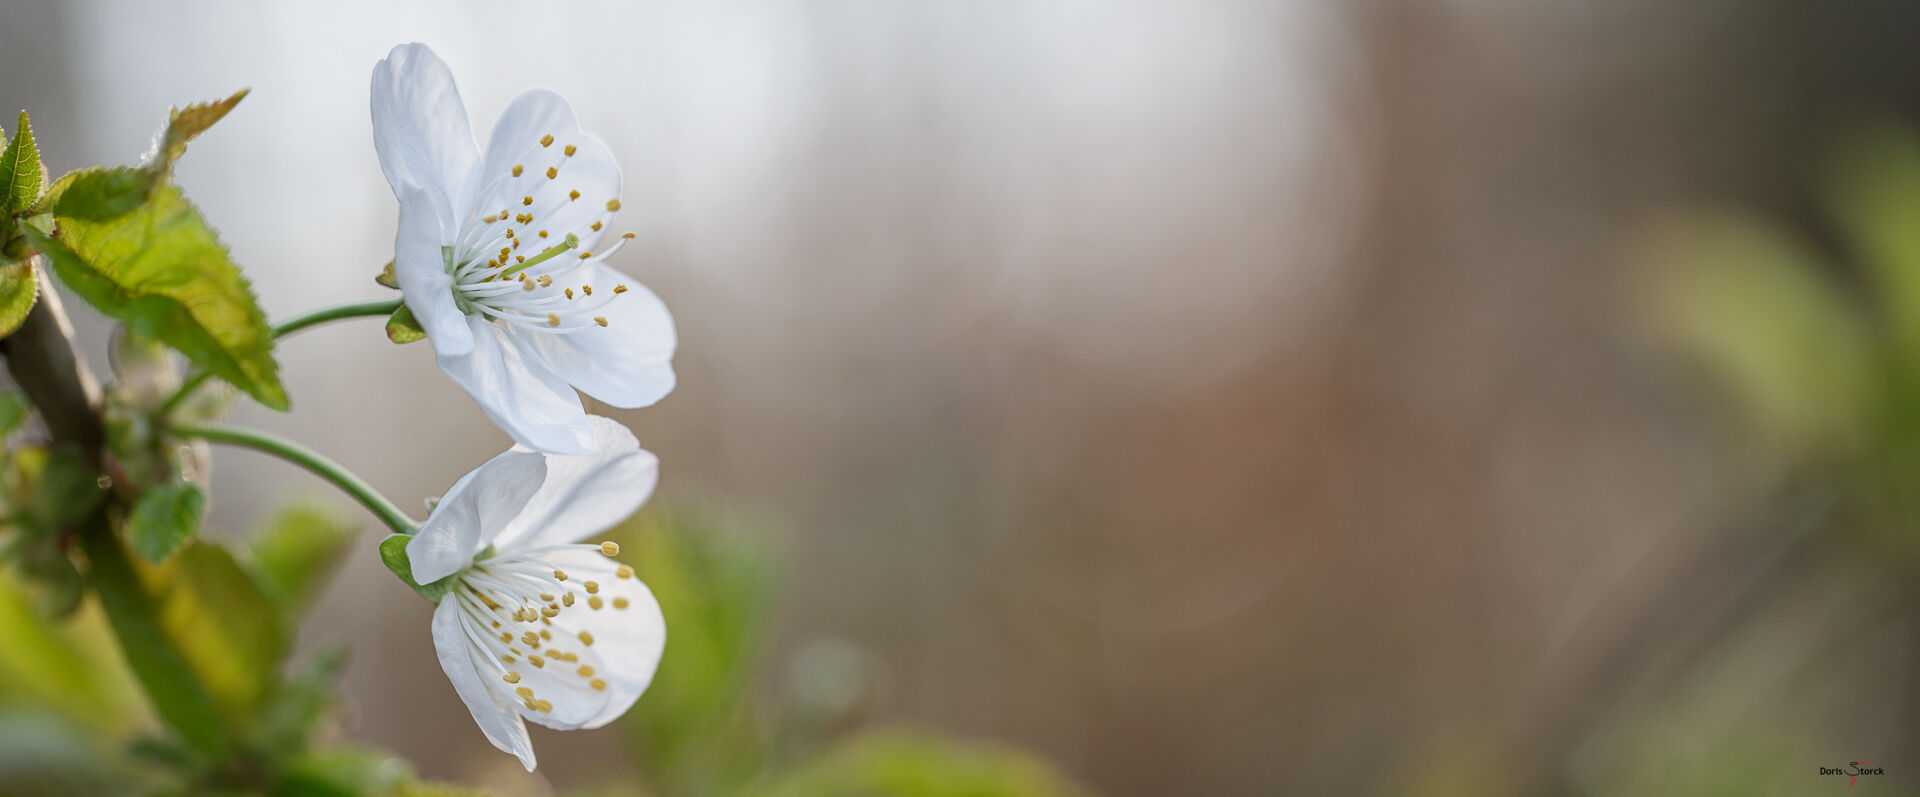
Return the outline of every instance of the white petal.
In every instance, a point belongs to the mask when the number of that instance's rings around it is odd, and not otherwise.
[[[470,184],[480,159],[468,118],[450,70],[430,49],[420,43],[398,45],[374,69],[371,87],[371,106],[374,141],[384,173],[397,194],[403,186],[419,187],[448,198],[456,209],[469,200]]]
[[[574,542],[614,526],[632,515],[650,496],[658,480],[658,458],[642,448],[627,428],[611,419],[589,415],[597,449],[593,455],[573,456],[550,455],[545,460],[547,478],[510,525],[494,539],[502,552]]]
[[[406,548],[415,581],[422,584],[431,583],[464,569],[478,552],[494,540],[518,515],[547,478],[546,457],[536,453],[510,449],[464,475],[443,497]]]
[[[522,349],[526,335],[518,335],[477,315],[466,317],[474,340],[473,350],[465,356],[438,356],[440,368],[467,390],[488,417],[518,443],[536,451],[558,454],[588,454],[594,450],[593,433],[576,392],[537,355]]]
[[[649,589],[635,577],[619,578],[616,573],[619,563],[590,550],[574,549],[552,555],[551,560],[569,573],[569,582],[595,582],[600,589],[595,596],[580,594],[575,605],[553,620],[555,629],[565,628],[567,637],[577,639],[581,630],[592,634],[592,646],[572,646],[568,650],[588,650],[601,661],[594,674],[607,682],[607,701],[596,714],[573,727],[593,728],[602,726],[624,714],[649,686],[658,668],[666,639],[666,625],[659,606]],[[599,597],[601,608],[592,609],[589,597]],[[536,722],[558,728],[529,713]]]
[[[534,208],[543,210],[535,227],[550,231],[550,240],[559,241],[569,232],[577,234],[584,251],[594,251],[607,229],[591,230],[591,223],[607,214],[607,200],[618,199],[621,188],[621,171],[605,144],[580,130],[572,108],[562,96],[545,89],[531,89],[516,97],[506,108],[492,131],[479,179],[489,198],[481,204],[482,208],[520,210],[523,197],[535,197]],[[510,177],[515,164],[524,167],[520,178]],[[550,146],[539,143],[548,135],[554,136]],[[556,169],[556,178],[546,177],[548,167]],[[569,198],[568,191],[580,191],[578,199]],[[574,155],[565,155],[567,146],[575,147]]]
[[[673,319],[662,301],[644,286],[629,282],[621,273],[598,264],[585,281],[599,291],[611,291],[616,285],[625,284],[629,287],[596,312],[608,320],[607,326],[565,335],[543,335],[533,344],[554,370],[582,392],[617,408],[633,408],[651,405],[672,391],[676,382],[671,362],[677,343]]]
[[[510,698],[491,686],[475,665],[473,656],[486,654],[473,648],[460,626],[458,603],[450,599],[441,601],[434,613],[431,627],[436,653],[443,670],[487,739],[499,749],[517,756],[528,772],[535,769],[535,758],[527,732]]]
[[[445,198],[414,186],[395,187],[400,203],[400,219],[395,244],[395,275],[407,305],[428,336],[429,342],[439,356],[462,356],[472,351],[473,339],[463,313],[453,301],[452,278],[446,270],[441,247],[455,238]]]

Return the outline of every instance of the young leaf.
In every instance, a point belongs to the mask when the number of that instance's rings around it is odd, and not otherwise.
[[[0,198],[0,210],[10,216],[32,206],[38,199],[45,185],[45,176],[26,112],[22,111],[18,119],[18,127],[13,138],[0,157],[0,187],[6,194]]]
[[[224,117],[249,93],[250,89],[243,89],[229,97],[215,102],[195,104],[182,109],[175,109],[170,112],[168,125],[162,136],[155,162],[151,166],[163,171],[171,168],[172,164],[184,153],[187,143]]]
[[[58,240],[30,229],[26,233],[36,248],[49,256],[60,279],[101,312],[124,321],[134,334],[163,340],[201,367],[240,388],[271,409],[286,410],[289,404],[272,355],[272,332],[248,285],[213,230],[174,185],[161,185],[139,209],[109,221],[93,222],[77,217],[62,218]]]
[[[406,545],[413,538],[407,535],[393,534],[383,540],[379,546],[379,552],[383,562],[389,569],[404,582],[429,600],[436,602],[455,586],[457,576],[450,576],[427,585],[420,585],[412,578],[410,561],[406,553]]]
[[[30,263],[24,260],[0,266],[0,338],[9,335],[22,324],[37,300],[37,280]]]
[[[395,272],[395,262],[390,260],[383,268],[383,269],[375,278],[376,283],[387,288],[398,290],[399,286]]]
[[[183,547],[163,566],[149,569],[150,593],[157,597],[158,622],[225,715],[237,720],[254,716],[254,710],[270,695],[280,657],[285,651],[288,633],[276,606],[261,590],[254,578],[238,565],[224,547],[196,539]]]
[[[356,525],[328,512],[316,508],[296,505],[285,508],[276,513],[251,544],[255,568],[260,575],[263,588],[277,600],[288,615],[294,615],[309,602],[324,584],[325,578],[339,562],[356,530]]]
[[[67,173],[55,182],[36,205],[35,211],[50,212],[63,219],[95,222],[113,220],[131,212],[144,204],[160,181],[160,175],[148,170],[130,167],[91,167]]]
[[[129,540],[134,550],[150,562],[160,562],[180,547],[198,529],[204,510],[204,495],[198,486],[188,482],[179,482],[154,487],[145,491],[136,502],[127,519]]]
[[[0,439],[14,432],[26,418],[30,408],[24,393],[18,390],[10,390],[0,394]]]
[[[396,344],[404,344],[418,341],[424,339],[426,335],[423,329],[418,323],[408,307],[403,305],[390,316],[385,328],[389,339]]]

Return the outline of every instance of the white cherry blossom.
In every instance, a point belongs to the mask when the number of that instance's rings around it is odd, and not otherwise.
[[[442,370],[470,393],[488,417],[522,446],[554,454],[590,453],[593,437],[576,389],[621,409],[650,405],[671,391],[676,381],[670,362],[677,342],[671,316],[657,296],[604,263],[633,233],[610,236],[608,224],[620,206],[621,170],[604,144],[581,130],[567,100],[548,90],[524,91],[502,112],[483,153],[476,144],[465,109],[449,68],[422,43],[397,46],[373,71],[371,98],[374,141],[383,170],[401,206],[393,267],[407,307],[425,332]]]
[[[535,761],[524,720],[561,730],[599,727],[621,716],[649,686],[663,651],[666,629],[659,605],[631,568],[614,560],[617,544],[579,542],[622,521],[645,503],[657,481],[657,461],[623,426],[603,417],[588,417],[598,451],[590,455],[549,455],[515,447],[463,476],[440,501],[405,549],[416,581],[425,585],[452,576],[455,580],[439,602],[432,619],[432,637],[441,666],[485,736],[532,771]]]

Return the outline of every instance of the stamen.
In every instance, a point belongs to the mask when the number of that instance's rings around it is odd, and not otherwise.
[[[593,676],[595,672],[594,668],[588,665],[581,665],[577,671],[578,675],[582,677],[589,677]]]
[[[604,328],[608,326],[608,320],[603,316],[596,316],[592,318],[597,325]]]
[[[554,140],[554,138],[550,133],[542,136],[540,142],[542,147],[550,147]]]
[[[611,212],[614,211],[618,211],[621,207],[621,203],[618,197],[607,201],[606,206],[607,210]]]
[[[571,190],[569,193],[569,201],[574,201],[578,199],[581,193],[577,190]]]
[[[594,678],[589,683],[590,687],[597,691],[605,691],[607,687],[607,682],[602,679]]]
[[[616,577],[620,579],[628,579],[633,577],[633,571],[631,567],[623,565],[616,569]]]
[[[618,555],[620,547],[615,541],[604,541],[599,545],[603,555],[610,557]]]
[[[562,597],[561,601],[564,607],[571,607],[575,601],[574,593],[570,592],[566,592]]]
[[[521,680],[520,672],[514,671],[507,671],[502,677],[503,681],[510,684],[517,683]]]
[[[590,285],[583,285],[581,291],[587,296],[592,296],[592,289]]]
[[[560,326],[561,320],[557,314],[548,312],[547,317],[549,326],[554,327]],[[556,570],[556,577],[564,580],[565,576]]]
[[[546,174],[549,179],[553,179],[557,178],[557,167],[549,167]]]
[[[599,585],[593,581],[588,581],[583,583],[583,586],[586,592],[590,594],[597,594],[599,590]]]
[[[533,198],[529,195],[527,196],[523,196],[523,206],[529,206],[533,203]]]
[[[593,231],[599,231],[602,227],[602,222],[596,221],[589,227]]]
[[[553,570],[553,576],[556,580],[563,581],[567,580],[568,576],[564,571],[557,569]]]
[[[629,602],[626,597],[615,597],[612,602],[614,609],[624,609],[628,608]]]
[[[512,168],[511,172],[513,177],[520,177],[523,173],[523,166],[520,164],[515,164]]]
[[[564,149],[564,155],[570,157],[576,153],[577,149],[575,145],[569,144]]]
[[[590,646],[593,644],[593,637],[591,633],[583,630],[577,634],[583,645]]]
[[[532,664],[534,667],[544,669],[545,660],[541,657],[536,655],[530,655],[527,659],[528,663]]]
[[[628,291],[628,287],[624,284],[617,284],[614,290],[614,294],[620,294]]]
[[[636,237],[636,233],[630,231],[622,233],[620,237],[624,239],[632,239]]]
[[[588,603],[589,607],[594,610],[600,610],[603,606],[603,602],[601,597],[597,595],[589,596]]]

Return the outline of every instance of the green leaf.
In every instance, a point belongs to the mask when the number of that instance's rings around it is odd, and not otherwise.
[[[254,564],[263,586],[275,599],[289,617],[297,616],[324,585],[325,579],[340,562],[357,529],[357,525],[334,514],[314,507],[296,505],[280,509],[251,543]]]
[[[397,344],[404,344],[418,341],[424,339],[426,335],[423,329],[418,323],[408,307],[403,304],[390,317],[386,324],[386,332],[390,340]]]
[[[22,324],[37,300],[38,286],[30,261],[23,260],[0,266],[0,338],[9,335]]]
[[[412,780],[413,774],[409,766],[389,752],[367,747],[349,746],[307,754],[294,762],[267,793],[274,797],[364,797],[394,794]]]
[[[271,692],[277,666],[287,644],[287,633],[276,605],[224,547],[196,539],[178,551],[172,559],[147,573],[158,612],[158,621],[218,705],[236,725],[255,715],[255,710]]]
[[[1865,272],[1874,282],[1873,296],[1881,303],[1886,322],[1910,352],[1920,353],[1920,226],[1912,222],[1920,212],[1920,141],[1905,127],[1890,122],[1854,131],[1840,151],[1825,186],[1826,200]]]
[[[23,392],[16,390],[0,392],[0,438],[4,438],[17,429],[27,416],[30,406]]]
[[[10,216],[30,207],[37,201],[45,186],[45,176],[26,112],[22,110],[18,119],[18,127],[13,138],[0,157],[0,189],[4,189],[5,195],[0,197],[0,210]]]
[[[161,184],[161,175],[149,170],[131,167],[91,167],[66,174],[56,181],[36,207],[64,219],[96,222],[112,220],[130,213],[144,204],[157,186]]]
[[[395,262],[390,260],[383,268],[383,269],[375,278],[376,283],[387,288],[398,290],[399,286],[395,272]]]
[[[284,756],[297,754],[308,749],[318,724],[332,706],[339,676],[346,660],[346,647],[335,644],[322,649],[291,670],[261,714],[256,735],[256,746],[270,755]]]
[[[410,561],[406,553],[406,546],[412,537],[408,535],[393,534],[382,540],[379,546],[379,552],[383,562],[389,570],[424,597],[436,603],[457,584],[457,575],[449,576],[426,585],[419,585],[412,576]]]
[[[143,492],[128,515],[127,524],[130,543],[137,553],[150,562],[159,562],[174,552],[198,529],[205,506],[204,494],[197,485],[185,481],[155,486]]]
[[[249,93],[250,89],[242,89],[229,97],[218,101],[191,105],[183,109],[170,110],[168,126],[163,134],[155,165],[162,169],[170,169],[172,164],[184,153],[187,143],[224,117]]]
[[[62,281],[102,312],[126,322],[132,333],[166,342],[196,364],[245,391],[266,406],[283,411],[289,407],[272,354],[272,332],[245,279],[212,229],[175,186],[160,186],[138,210],[105,222],[91,222],[78,218],[62,218],[58,240],[29,229],[27,234],[37,248],[48,255]]]

